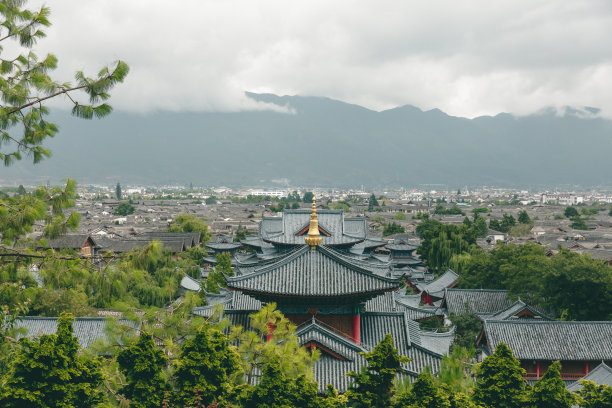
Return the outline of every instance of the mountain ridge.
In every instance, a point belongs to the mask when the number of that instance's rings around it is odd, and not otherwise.
[[[158,112],[143,114],[116,112],[101,121],[85,121],[71,117],[68,112],[56,111],[51,119],[60,125],[59,135],[45,143],[55,155],[37,165],[30,164],[26,158],[12,167],[0,169],[0,184],[53,181],[69,177],[85,183],[168,184],[274,186],[277,179],[287,179],[290,185],[353,187],[357,186],[382,187],[416,186],[421,184],[525,186],[572,184],[589,186],[610,184],[608,175],[612,172],[612,121],[598,117],[596,107],[565,108],[563,116],[551,109],[527,116],[517,116],[507,113],[470,119],[448,115],[438,109],[424,111],[409,104],[379,112],[329,98],[246,93],[255,100],[286,107],[289,113],[268,110],[218,113],[212,112]]]

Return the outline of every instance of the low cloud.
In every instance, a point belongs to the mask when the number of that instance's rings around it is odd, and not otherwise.
[[[426,109],[439,108],[453,115],[471,117],[502,112],[529,114],[546,107],[589,106],[601,108],[601,115],[612,118],[612,34],[612,3],[605,1],[566,2],[554,1],[457,1],[417,2],[316,1],[302,2],[270,1],[213,1],[189,0],[178,2],[147,0],[88,2],[77,0],[50,3],[53,26],[47,30],[48,36],[37,47],[40,52],[53,51],[61,61],[56,76],[61,80],[71,79],[76,69],[94,73],[104,64],[120,58],[128,62],[132,69],[126,83],[114,89],[112,101],[116,109],[147,112],[153,110],[228,111],[271,108],[245,96],[244,91],[327,96],[379,110],[410,104]]]

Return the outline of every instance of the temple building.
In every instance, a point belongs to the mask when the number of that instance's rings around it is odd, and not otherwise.
[[[360,352],[371,351],[388,333],[392,334],[395,346],[401,354],[410,357],[411,361],[403,366],[400,376],[416,379],[417,375],[427,367],[435,374],[439,369],[443,354],[447,354],[454,332],[442,333],[425,332],[419,329],[418,320],[437,318],[435,311],[430,308],[420,308],[416,297],[405,295],[405,276],[397,273],[389,261],[376,256],[371,249],[383,246],[384,242],[369,238],[366,219],[344,217],[343,211],[317,210],[314,198],[312,211],[298,210],[287,210],[279,217],[266,217],[261,221],[258,237],[248,237],[243,244],[254,249],[254,253],[248,255],[236,254],[235,276],[227,277],[227,289],[216,295],[207,294],[208,306],[194,309],[196,314],[209,315],[215,304],[223,304],[225,316],[234,324],[249,328],[249,315],[261,308],[262,304],[274,302],[280,311],[296,325],[300,342],[303,346],[320,350],[322,355],[314,368],[315,379],[319,384],[319,390],[323,392],[327,384],[331,384],[341,392],[346,391],[350,380],[346,375],[349,371],[359,371],[366,363]]]
[[[542,377],[552,362],[559,360],[562,366],[560,373],[562,378],[567,384],[571,384],[586,375],[603,362],[610,366],[612,362],[612,321],[551,321],[539,315],[537,311],[517,303],[503,312],[492,315],[480,315],[483,322],[483,330],[477,342],[483,357],[489,356],[500,342],[508,345],[526,372],[525,378],[532,383]]]

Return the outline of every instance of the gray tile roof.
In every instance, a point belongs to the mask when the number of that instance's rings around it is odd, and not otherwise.
[[[586,375],[581,380],[587,380],[592,381],[599,385],[607,385],[612,386],[612,368],[603,362],[593,369]],[[579,390],[583,387],[579,380],[567,387],[570,392],[575,392]]]
[[[200,285],[200,283],[196,280],[187,275],[185,275],[182,279],[180,283],[181,287],[187,290],[198,292],[201,290]]]
[[[421,336],[421,344],[427,348],[439,354],[448,354],[452,342],[454,338],[455,332],[454,326],[453,329],[447,332],[437,332],[421,331],[420,338]]]
[[[495,313],[505,309],[513,304],[512,300],[508,299],[508,290],[469,289],[457,289],[453,288],[446,290],[443,304],[447,309],[449,314],[459,315],[465,312],[478,313]]]
[[[271,244],[263,240],[259,237],[255,236],[251,236],[247,237],[243,240],[240,242],[244,245],[260,248],[273,248],[275,247]]]
[[[239,242],[232,242],[231,239],[228,243],[224,240],[219,240],[216,242],[210,242],[206,244],[206,247],[218,251],[238,249],[239,248],[243,245]]]
[[[61,249],[81,249],[87,240],[91,238],[94,243],[96,241],[87,234],[67,234],[56,238],[47,240],[47,245],[43,246],[46,248]]]
[[[458,281],[459,277],[455,272],[450,269],[447,270],[435,280],[425,284],[417,283],[417,288],[424,292],[428,293],[435,296],[442,298],[444,293],[444,290],[453,286]]]
[[[261,222],[259,232],[262,239],[268,242],[289,245],[300,245],[304,244],[304,235],[295,235],[307,226],[310,220],[310,210],[304,209],[296,210],[285,210],[280,217],[264,217]],[[367,238],[367,227],[365,218],[344,218],[344,213],[340,210],[318,210],[317,214],[320,227],[329,233],[330,237],[322,234],[322,245],[343,245],[354,244],[362,241]]]
[[[228,288],[253,294],[274,294],[297,297],[331,297],[365,295],[395,290],[400,286],[401,280],[378,275],[375,271],[370,270],[339,255],[334,251],[319,245],[313,251],[307,246],[302,246],[276,262],[257,268],[254,272],[244,275],[227,277]]]
[[[418,246],[417,245],[401,242],[396,242],[388,244],[385,247],[390,250],[405,251],[411,251],[415,250]]]
[[[516,358],[523,360],[607,360],[612,360],[612,321],[590,322],[572,322],[546,321],[531,319],[515,319],[500,321],[484,321],[483,328],[488,347],[492,352],[498,343],[505,343],[512,349]]]
[[[78,339],[81,347],[86,348],[93,344],[96,339],[106,337],[105,331],[106,323],[106,319],[102,317],[79,317],[74,320],[73,324],[74,334]],[[27,332],[26,337],[30,338],[34,338],[44,334],[53,334],[57,331],[58,317],[32,317],[28,316],[20,319],[15,326],[18,328],[26,328]],[[134,327],[134,323],[127,320],[120,320],[121,323]]]
[[[150,232],[143,232],[134,238],[145,237],[151,239],[156,239],[163,242],[170,241],[183,241],[187,248],[198,245],[201,241],[201,232],[178,232],[156,231]]]
[[[508,307],[494,313],[476,313],[476,316],[482,320],[506,320],[510,319],[515,318],[516,315],[525,310],[528,310],[534,314],[538,318],[543,318],[546,320],[550,320],[550,318],[544,314],[544,313],[529,305],[528,305],[519,299]]]
[[[435,317],[436,313],[434,308],[428,307],[424,308],[418,306],[419,301],[417,300],[416,305],[412,303],[396,292],[388,292],[378,296],[365,303],[365,312],[405,312],[410,320],[420,320]]]
[[[314,376],[319,385],[319,391],[324,392],[327,384],[331,384],[340,392],[346,392],[351,380],[345,374],[351,371],[359,371],[366,363],[362,355],[357,354],[361,351],[371,351],[389,332],[393,337],[395,346],[401,354],[413,359],[403,366],[403,370],[399,377],[408,377],[410,381],[415,381],[419,373],[429,366],[434,374],[439,371],[442,355],[426,348],[428,340],[423,344],[417,323],[408,319],[405,313],[364,313],[361,317],[362,344],[358,345],[334,332],[318,322],[314,324],[308,323],[298,328],[300,344],[304,344],[310,341],[316,341],[347,359],[341,360],[324,353],[314,367]],[[232,325],[239,325],[246,329],[250,329],[249,312],[227,311],[225,316],[229,318]]]
[[[398,348],[400,353],[412,359],[404,368],[415,377],[428,365],[434,374],[439,371],[442,355],[426,348],[422,343],[418,323],[408,319],[405,313],[397,312],[395,313],[364,313],[361,317],[361,322],[362,342],[365,347],[372,348],[380,342],[388,332],[393,336],[395,346]]]

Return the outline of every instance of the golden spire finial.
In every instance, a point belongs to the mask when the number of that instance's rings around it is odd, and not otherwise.
[[[322,238],[319,233],[318,223],[316,209],[316,199],[313,195],[312,202],[313,202],[312,206],[311,219],[308,233],[305,239],[306,244],[310,245],[311,249],[315,249],[316,246],[321,244]]]

